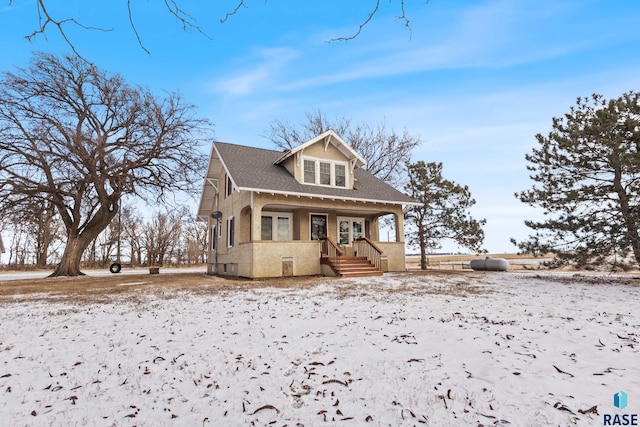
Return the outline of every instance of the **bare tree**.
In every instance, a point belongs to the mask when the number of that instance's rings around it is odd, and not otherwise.
[[[182,213],[170,212],[172,213],[162,212],[158,212],[151,220],[143,226],[143,244],[145,249],[147,261],[147,265],[163,265],[166,257],[171,255],[180,239],[181,229]]]
[[[73,41],[68,34],[66,29],[69,25],[88,30],[107,32],[113,31],[114,27],[86,25],[71,15],[62,18],[56,16],[46,7],[51,3],[46,0],[36,0],[35,5],[38,18],[38,23],[34,30],[24,37],[31,42],[39,36],[45,37],[51,27],[62,37],[73,52],[80,56]],[[187,12],[180,4],[179,0],[165,0],[160,7],[164,7],[166,13],[172,16],[185,31],[194,31],[207,38],[210,38],[202,27],[198,22],[194,14]],[[341,41],[346,42],[357,38],[363,30],[374,18],[379,13],[381,0],[370,0],[370,8],[368,13],[361,19],[357,29],[349,35],[332,38],[328,42]],[[129,23],[138,44],[143,51],[150,55],[149,51],[145,46],[136,24],[136,19],[131,0],[127,0],[123,13],[127,14]],[[230,6],[223,18],[219,19],[220,24],[224,24],[243,9],[249,8],[246,0],[234,0],[229,2]],[[390,0],[390,3],[396,3],[398,12],[396,18],[410,31],[410,22],[405,10],[408,0]],[[8,0],[9,7],[13,4],[13,0]],[[305,8],[301,5],[296,7]]]
[[[56,243],[61,241],[63,237],[63,227],[53,205],[49,201],[38,199],[27,200],[23,205],[20,205],[3,210],[3,215],[14,235],[12,240],[17,246],[12,254],[21,253],[21,263],[33,259],[36,268],[45,268],[48,264],[50,256],[55,255]]]
[[[174,191],[195,188],[204,167],[204,158],[199,149],[199,136],[210,138],[208,122],[193,116],[193,106],[184,103],[178,94],[172,93],[158,99],[146,89],[127,85],[121,76],[108,74],[78,57],[68,55],[63,57],[40,53],[34,56],[30,68],[5,73],[0,81],[0,207],[22,205],[34,200],[41,200],[52,204],[58,212],[66,229],[66,247],[54,275],[80,275],[80,260],[85,249],[107,226],[116,215],[123,195],[130,194],[148,198],[153,195],[163,200],[166,194]]]
[[[196,263],[203,264],[206,262],[207,245],[207,228],[205,224],[190,217],[192,219],[183,226],[183,238],[186,249],[186,259],[187,263],[192,264]]]
[[[405,163],[410,160],[411,153],[421,142],[420,136],[412,135],[405,129],[400,135],[393,129],[388,130],[384,121],[374,126],[367,123],[353,124],[350,118],[340,117],[333,120],[328,119],[320,110],[305,113],[306,121],[297,127],[285,121],[273,120],[264,136],[280,149],[289,149],[301,144],[329,130],[333,130],[367,161],[366,169],[371,173],[381,179],[393,184],[399,184],[400,179],[404,172]]]
[[[123,206],[121,210],[121,239],[124,244],[129,247],[130,253],[130,258],[131,266],[142,265],[142,256],[143,244],[141,236],[144,224],[142,218],[134,206]]]

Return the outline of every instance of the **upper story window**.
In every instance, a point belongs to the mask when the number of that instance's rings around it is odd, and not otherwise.
[[[227,174],[225,174],[225,198],[226,198],[232,195],[233,191],[233,183],[230,176]]]
[[[312,184],[324,186],[330,186],[346,188],[347,184],[347,162],[329,161],[323,159],[303,158],[303,182],[306,184]]]
[[[335,172],[335,185],[338,187],[346,187],[346,166],[341,164],[335,164],[334,168]]]
[[[304,183],[313,184],[317,183],[316,182],[316,171],[315,173],[316,167],[316,161],[312,160],[307,160],[305,159],[303,163],[304,165]]]

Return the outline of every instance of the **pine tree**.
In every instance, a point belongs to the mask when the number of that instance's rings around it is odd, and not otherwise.
[[[553,119],[551,131],[547,136],[536,134],[538,145],[526,158],[534,185],[531,189],[515,194],[522,202],[544,209],[545,221],[524,221],[535,233],[525,242],[515,242],[523,252],[555,252],[560,264],[575,263],[579,266],[601,262],[613,255],[626,256],[631,250],[636,262],[640,264],[640,237],[638,228],[640,200],[640,94],[630,91],[616,99],[606,100],[601,94],[579,99],[564,117]]]
[[[446,239],[450,239],[462,246],[476,251],[480,251],[484,236],[483,226],[487,220],[476,220],[471,217],[469,210],[475,203],[467,186],[462,186],[451,181],[444,179],[442,175],[443,165],[439,163],[418,161],[412,164],[407,164],[408,182],[405,188],[408,194],[422,205],[409,208],[406,217],[409,231],[408,236],[408,243],[420,246],[421,256],[421,269],[427,269],[427,252],[441,247],[441,242]]]

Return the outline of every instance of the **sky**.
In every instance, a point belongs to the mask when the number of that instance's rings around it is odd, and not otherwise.
[[[258,147],[275,148],[264,136],[273,119],[300,125],[307,112],[318,110],[330,118],[347,117],[356,122],[385,123],[386,127],[420,136],[423,144],[413,152],[411,161],[444,162],[444,177],[469,187],[477,203],[472,209],[473,217],[486,219],[484,248],[493,253],[517,251],[508,239],[524,240],[530,232],[523,220],[541,218],[541,211],[524,205],[513,194],[532,187],[524,156],[536,145],[535,134],[550,132],[552,119],[569,111],[577,97],[599,93],[610,99],[640,87],[640,1],[552,0],[405,1],[408,29],[400,18],[400,1],[382,1],[378,12],[356,39],[345,42],[330,40],[353,35],[375,5],[375,0],[305,2],[246,0],[236,14],[220,22],[238,1],[178,1],[207,35],[184,29],[166,10],[163,2],[134,2],[131,16],[146,51],[141,48],[130,25],[125,2],[94,2],[88,11],[85,0],[49,1],[48,10],[57,19],[73,17],[86,27],[98,27],[108,31],[83,29],[68,22],[64,27],[78,52],[105,70],[123,75],[129,84],[146,86],[158,94],[178,90],[187,101],[197,106],[196,113],[215,123],[215,140]],[[33,51],[60,53],[71,51],[53,26],[30,42],[24,38],[39,27],[35,2],[5,0],[0,5],[0,71],[28,66]],[[445,245],[445,250],[460,250],[454,245]]]

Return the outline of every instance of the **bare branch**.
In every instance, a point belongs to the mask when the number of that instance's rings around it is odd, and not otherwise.
[[[212,38],[203,31],[202,26],[196,25],[197,19],[179,7],[175,0],[165,0],[164,2],[170,14],[174,16],[181,24],[184,31],[191,29],[193,29],[205,37],[211,40]]]
[[[244,0],[240,0],[236,7],[233,11],[227,13],[225,17],[222,19],[220,21],[221,24],[225,23],[231,16],[236,15],[240,8],[242,7],[246,8],[248,7],[244,4]]]
[[[149,56],[151,53],[144,45],[138,32],[137,28],[133,19],[133,16],[131,8],[131,0],[127,0],[127,8],[129,20],[132,30],[133,30],[139,45],[143,51],[144,50]]]
[[[349,41],[354,39],[358,37],[366,25],[369,24],[378,11],[380,4],[380,0],[376,0],[376,4],[373,10],[369,14],[369,15],[364,22],[360,24],[358,29],[353,35],[345,37],[341,37],[330,39],[329,42],[340,41]],[[402,4],[404,4],[404,0],[402,0]]]
[[[113,28],[109,29],[87,26],[79,22],[73,18],[68,18],[60,20],[56,20],[50,15],[45,6],[45,0],[37,0],[37,7],[39,24],[39,28],[29,35],[24,37],[31,43],[38,35],[42,35],[46,39],[46,29],[49,24],[54,25],[67,44],[77,56],[81,56],[76,49],[75,46],[68,37],[63,27],[67,23],[71,23],[87,30],[94,30],[108,32],[112,31]],[[11,5],[11,0],[9,5]]]
[[[333,38],[327,41],[330,43],[337,41],[342,41],[347,42],[356,39],[362,32],[365,26],[366,26],[372,21],[374,17],[379,11],[380,4],[380,0],[376,0],[375,6],[364,21],[360,24],[356,32],[350,36]],[[411,39],[412,32],[409,19],[408,18],[405,11],[406,0],[400,0],[400,14],[396,19],[403,21],[405,27],[409,30]],[[429,0],[426,0],[425,3],[428,3]]]
[[[404,21],[404,26],[409,30],[410,34],[410,40],[412,36],[412,30],[410,26],[410,22],[406,15],[405,10],[405,0],[401,0],[401,15],[396,18],[400,20]],[[425,1],[428,3],[428,0]]]

